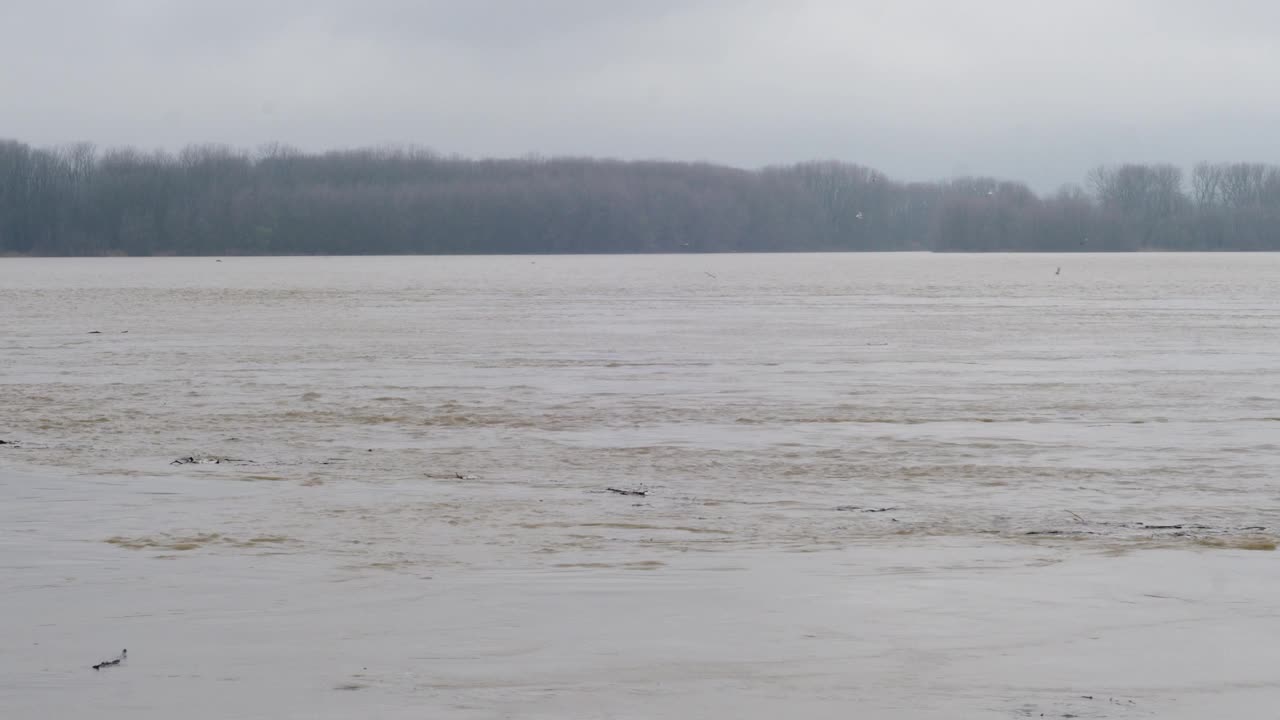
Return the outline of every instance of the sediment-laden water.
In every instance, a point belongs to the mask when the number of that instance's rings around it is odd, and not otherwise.
[[[641,717],[674,684],[668,715],[746,717],[808,697],[811,717],[874,706],[882,717],[1014,716],[1024,711],[1120,718],[1144,701],[1079,709],[1065,691],[954,676],[962,656],[988,664],[1009,649],[959,653],[945,639],[958,627],[1020,613],[1018,587],[1071,595],[1097,577],[1119,588],[1168,567],[1217,562],[1255,572],[1280,534],[1280,257],[1269,255],[844,255],[0,260],[0,565],[11,580],[0,602],[12,635],[96,662],[129,646],[129,660],[87,681],[129,683],[128,697],[75,695],[63,655],[29,663],[14,647],[0,651],[0,701],[33,718],[67,693],[137,718],[207,695],[209,717],[342,717],[380,706],[389,718],[432,707],[440,717]],[[892,606],[938,624],[904,650]],[[819,672],[804,644],[807,636],[842,639]],[[293,716],[265,679],[274,674],[307,697]],[[839,661],[876,676],[881,696],[841,673]],[[876,632],[839,626],[857,611],[880,617]],[[1168,716],[1176,686],[1146,698]],[[928,585],[961,572],[954,597]],[[201,647],[226,668],[190,665]],[[583,679],[572,668],[599,666],[611,672]],[[148,705],[143,677],[164,687]],[[189,633],[186,651],[158,647]],[[1224,618],[1211,595],[1202,618]],[[850,600],[848,577],[864,578]],[[395,670],[369,656],[393,655]]]

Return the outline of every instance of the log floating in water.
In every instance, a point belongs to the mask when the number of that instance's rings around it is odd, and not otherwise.
[[[127,656],[127,649],[123,649],[120,656],[112,660],[102,661],[92,666],[93,669],[98,670],[107,667],[119,665]]]

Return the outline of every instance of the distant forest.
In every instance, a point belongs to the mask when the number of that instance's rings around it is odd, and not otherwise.
[[[193,145],[175,154],[79,144],[43,149],[0,139],[0,255],[86,256],[140,255],[443,254],[925,250],[984,251],[1280,250],[1280,167],[1249,163],[1199,164],[1189,174],[1171,165],[1130,164],[1093,170],[1084,182],[1041,197],[1022,183],[975,176],[935,182],[900,182],[870,168],[837,162],[811,162],[750,171],[702,163],[565,158],[465,159],[414,148],[360,149],[310,153],[275,144],[252,153],[218,145]]]

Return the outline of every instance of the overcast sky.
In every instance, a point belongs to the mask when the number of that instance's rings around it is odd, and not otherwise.
[[[1276,0],[281,0],[0,0],[0,136],[42,145],[76,141],[174,148],[189,142],[217,141],[247,147],[278,140],[309,149],[403,142],[474,156],[575,155],[704,160],[748,167],[810,159],[836,159],[868,164],[903,179],[930,179],[970,173],[1024,179],[1043,191],[1081,180],[1090,166],[1125,161],[1280,160],[1280,3]]]

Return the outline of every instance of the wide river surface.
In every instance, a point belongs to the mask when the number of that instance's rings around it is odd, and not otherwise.
[[[820,254],[655,256],[69,259],[0,259],[0,718],[773,718],[1262,717],[1280,704],[1280,566],[1274,551],[1280,516],[1280,254],[1003,255]],[[88,668],[130,649],[120,666]]]

